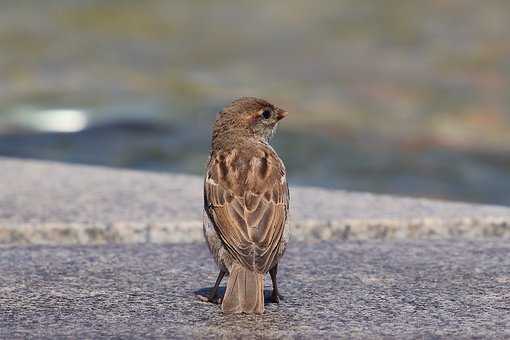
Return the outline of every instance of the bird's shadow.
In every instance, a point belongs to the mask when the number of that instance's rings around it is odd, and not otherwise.
[[[198,299],[204,301],[208,298],[209,294],[213,287],[207,287],[205,288],[201,288],[193,292]],[[273,290],[269,289],[264,289],[264,303],[271,303],[270,297]],[[218,292],[218,297],[222,297],[220,298],[223,299],[225,292],[226,288],[224,287],[219,287]]]

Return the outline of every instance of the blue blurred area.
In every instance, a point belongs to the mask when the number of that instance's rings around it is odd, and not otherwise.
[[[210,127],[218,110],[236,97],[246,95],[263,97],[290,111],[274,141],[288,168],[291,182],[357,190],[510,205],[510,37],[508,33],[510,3],[505,0],[485,2],[469,0],[398,1],[390,0],[382,2],[285,0],[276,2],[218,1],[43,1],[2,1],[0,10],[0,155],[143,169],[201,174],[208,154]]]

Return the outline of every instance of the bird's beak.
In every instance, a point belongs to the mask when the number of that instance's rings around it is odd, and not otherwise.
[[[288,115],[288,112],[282,109],[279,109],[277,113],[277,117],[278,121],[284,118]]]

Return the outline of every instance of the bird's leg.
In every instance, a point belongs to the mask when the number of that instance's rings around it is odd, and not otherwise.
[[[272,293],[270,299],[271,302],[275,303],[279,303],[281,298],[283,301],[283,296],[279,293],[278,289],[276,275],[277,277],[277,269],[278,265],[276,264],[273,268],[269,270],[269,273],[272,281],[273,287]]]
[[[219,303],[218,292],[219,286],[222,280],[226,273],[225,271],[221,270],[220,270],[214,286],[211,290],[208,297],[208,302],[217,303]]]

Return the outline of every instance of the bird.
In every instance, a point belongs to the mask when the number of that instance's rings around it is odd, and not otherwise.
[[[214,286],[210,291],[206,299],[211,302],[220,304],[224,314],[262,314],[264,310],[264,275],[269,272],[272,282],[271,302],[278,303],[283,298],[279,292],[277,282],[278,263],[285,251],[289,238],[289,231],[286,227],[290,199],[284,163],[270,144],[270,140],[281,120],[289,113],[263,99],[252,97],[242,97],[233,101],[218,113],[212,132],[211,149],[204,180],[204,216],[203,231],[206,242],[219,268],[219,273]],[[220,298],[218,292],[220,284],[225,275],[229,275],[224,296]]]

